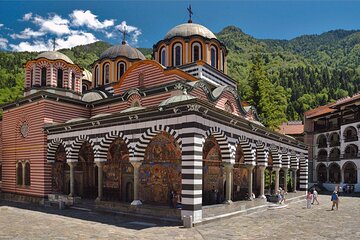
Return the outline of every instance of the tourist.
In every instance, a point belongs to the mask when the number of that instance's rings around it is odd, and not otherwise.
[[[331,196],[331,200],[333,204],[332,205],[332,209],[330,210],[334,210],[334,206],[336,206],[336,210],[338,210],[338,206],[339,198],[338,193],[335,189]]]
[[[169,197],[168,195],[169,199],[169,203],[170,207],[176,208],[174,206],[174,202],[175,194],[173,190],[172,189],[169,193]]]
[[[307,206],[308,210],[309,209],[311,208],[311,204],[312,202],[313,196],[311,192],[312,191],[308,191],[306,198]]]
[[[214,185],[211,192],[211,204],[216,204],[217,202],[218,194],[218,190],[214,188],[216,187]]]
[[[181,198],[179,193],[176,193],[175,197],[175,201],[176,203],[175,208],[178,209],[182,208],[181,203]]]
[[[319,204],[319,202],[317,198],[318,198],[318,193],[314,187],[313,192],[313,199],[312,203],[313,205],[316,200],[317,204],[318,206]]]
[[[284,203],[285,205],[286,201],[285,196],[286,193],[284,189],[280,188],[280,195],[281,197],[280,204]]]

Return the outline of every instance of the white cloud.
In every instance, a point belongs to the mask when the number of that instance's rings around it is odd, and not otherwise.
[[[91,33],[75,31],[73,31],[71,35],[61,38],[56,39],[56,43],[57,43],[56,49],[69,48],[79,45],[83,45],[92,43],[98,41],[98,39]],[[38,40],[31,42],[26,41],[24,42],[20,42],[20,43],[16,45],[14,44],[10,44],[10,48],[11,47],[13,51],[48,51],[52,49],[52,40],[50,39],[45,42],[46,41],[38,41]]]
[[[33,14],[30,12],[25,14],[24,15],[22,19],[24,21],[29,21],[32,17]]]
[[[0,38],[0,49],[7,49],[8,40],[4,38]]]
[[[29,43],[31,42],[24,41],[26,42],[21,42],[17,45],[13,44],[10,44],[11,49],[14,51],[31,51],[29,52],[36,51],[47,51],[51,49],[51,43],[49,40],[46,44],[44,41],[36,41]]]
[[[14,39],[27,39],[40,37],[45,35],[45,32],[43,32],[35,31],[30,28],[26,28],[19,34],[14,34],[16,33],[9,35]]]
[[[34,19],[33,23],[37,24],[40,28],[40,32],[52,33],[61,36],[65,34],[70,34],[69,24],[69,20],[61,18],[59,15],[53,14],[54,15],[50,15],[48,19],[46,19],[38,15],[34,17]]]
[[[72,24],[75,26],[86,26],[91,29],[97,30],[106,28],[110,27],[114,25],[114,20],[112,19],[107,19],[102,22],[101,22],[97,19],[97,15],[95,15],[89,10],[83,11],[85,10],[74,10],[72,14],[70,14],[70,16],[72,20]]]
[[[4,26],[5,25],[0,23],[0,28]]]
[[[120,24],[115,27],[116,29],[121,31],[125,31],[129,34],[131,35],[132,43],[136,45],[138,42],[138,37],[142,34],[141,31],[141,30],[134,26],[128,25],[127,25],[126,21],[122,21],[121,24]]]

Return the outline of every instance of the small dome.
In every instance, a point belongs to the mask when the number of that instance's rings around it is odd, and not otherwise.
[[[180,102],[186,101],[191,99],[195,99],[196,97],[189,95],[185,93],[186,94],[178,95],[174,96],[167,99],[163,101],[159,104],[160,107],[175,103]]]
[[[67,62],[71,64],[74,64],[72,60],[67,56],[64,54],[60,52],[54,51],[46,51],[48,52],[43,52],[38,55],[35,59],[44,58],[51,60],[65,60],[63,61]]]
[[[104,92],[100,91],[91,91],[93,92],[88,92],[83,95],[82,100],[82,101],[87,102],[92,102],[100,100],[107,98],[107,96]]]
[[[203,26],[198,24],[192,23],[186,23],[174,27],[166,34],[164,39],[168,39],[179,36],[180,37],[188,37],[194,35],[198,35],[211,39],[215,38],[216,40],[216,37],[210,30]]]
[[[87,80],[91,82],[92,80],[92,73],[86,69],[85,68],[83,72],[82,75],[83,73],[82,80]]]
[[[125,113],[135,111],[142,110],[146,108],[144,107],[132,107],[128,108],[124,110],[121,111],[121,113]]]
[[[147,59],[145,57],[138,49],[134,48],[127,44],[123,44],[119,45],[113,46],[104,51],[100,56],[100,59],[107,58],[113,59],[119,57],[126,57],[130,59],[136,59],[143,60]]]

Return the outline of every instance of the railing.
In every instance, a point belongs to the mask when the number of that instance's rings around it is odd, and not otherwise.
[[[317,159],[318,163],[319,162],[327,161],[327,156],[318,156]]]
[[[344,140],[344,142],[346,142],[357,141],[358,139],[358,137],[353,135],[354,136],[346,136]]]
[[[340,161],[340,156],[339,155],[337,156],[331,156],[329,157],[329,161]]]
[[[327,143],[319,143],[318,146],[318,148],[327,148]]]
[[[343,153],[342,159],[350,159],[359,158],[360,156],[360,154],[358,153],[352,154],[348,153],[348,155],[346,152],[344,155]]]
[[[340,142],[338,141],[336,142],[330,142],[330,147],[333,147],[340,146]]]

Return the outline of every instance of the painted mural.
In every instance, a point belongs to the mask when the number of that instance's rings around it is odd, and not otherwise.
[[[214,204],[219,203],[223,201],[223,197],[224,191],[223,168],[221,165],[222,158],[221,155],[220,148],[216,140],[212,135],[205,142],[203,148],[203,204]]]
[[[59,145],[59,146],[55,154],[55,162],[52,167],[52,188],[54,193],[64,194],[68,194],[65,191],[65,171],[68,170],[68,166],[66,162],[66,153],[65,149],[63,145]]]
[[[90,198],[95,198],[97,195],[97,168],[95,168],[94,157],[94,153],[91,144],[88,142],[84,142],[81,147],[79,151],[78,158],[78,163],[75,169],[75,189],[78,189],[78,193],[81,197]]]
[[[244,166],[244,156],[243,151],[240,145],[239,145],[236,150],[235,161],[233,172],[233,201],[242,200],[247,198],[248,190],[248,171]]]
[[[143,163],[140,168],[139,177],[139,190],[140,199],[146,202],[154,203],[165,204],[170,202],[170,192],[173,191],[176,193],[181,194],[181,151],[179,146],[175,139],[169,134],[164,131],[153,138],[146,149]]]
[[[109,147],[107,158],[107,162],[103,165],[103,195],[104,199],[109,200],[124,200],[128,198],[125,196],[126,192],[125,187],[127,183],[127,178],[132,180],[133,176],[133,168],[129,161],[129,154],[128,149],[126,143],[122,139],[118,138],[119,139],[115,139]]]

